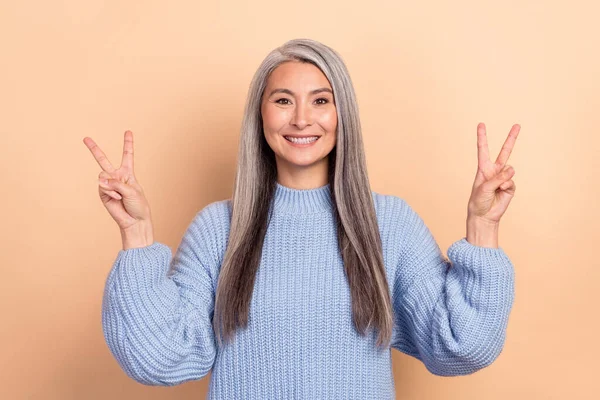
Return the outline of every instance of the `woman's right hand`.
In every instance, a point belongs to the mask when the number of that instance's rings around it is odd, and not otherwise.
[[[121,166],[116,170],[103,152],[91,138],[85,137],[83,141],[90,151],[102,169],[99,175],[99,191],[100,199],[111,216],[115,220],[122,232],[134,231],[142,224],[152,225],[150,207],[141,186],[137,181],[134,174],[133,151],[133,135],[131,131],[126,131],[124,135],[124,146]],[[107,180],[106,184],[100,181]]]

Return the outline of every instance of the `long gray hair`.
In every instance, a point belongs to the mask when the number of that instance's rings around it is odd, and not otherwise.
[[[238,326],[246,327],[255,278],[261,257],[263,242],[270,218],[270,204],[276,188],[277,172],[274,153],[264,138],[261,111],[261,101],[270,73],[282,63],[290,61],[311,63],[321,70],[332,86],[338,121],[336,145],[328,156],[328,177],[337,228],[338,242],[352,298],[353,321],[358,332],[362,335],[371,327],[379,330],[377,345],[389,345],[392,333],[393,319],[389,289],[384,267],[382,246],[366,167],[359,114],[354,90],[347,68],[338,53],[322,43],[308,39],[293,39],[270,52],[260,65],[251,82],[243,116],[237,168],[232,198],[232,210],[229,239],[217,284],[213,325],[219,343],[230,340]]]

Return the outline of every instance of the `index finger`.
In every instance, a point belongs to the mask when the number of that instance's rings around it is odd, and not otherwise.
[[[505,165],[512,151],[515,142],[520,130],[520,124],[515,124],[511,129],[508,136],[503,145],[500,153],[497,158],[496,163],[502,166]]]
[[[84,143],[88,148],[102,169],[106,172],[111,173],[115,171],[114,167],[112,165],[109,161],[106,156],[103,152],[91,138],[85,137],[83,140]]]
[[[121,166],[126,168],[129,172],[133,172],[133,135],[131,131],[127,130],[124,135],[124,147],[122,159]]]

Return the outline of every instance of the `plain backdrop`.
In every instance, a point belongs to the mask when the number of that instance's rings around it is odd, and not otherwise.
[[[419,361],[394,350],[392,356],[398,399],[598,399],[598,327],[600,151],[599,5],[592,1],[348,1],[127,1],[0,1],[0,90],[1,258],[0,391],[3,399],[204,399],[211,376],[175,387],[146,387],[128,378],[111,355],[103,337],[100,310],[105,280],[122,244],[118,227],[100,202],[97,183],[100,168],[82,141],[85,136],[93,137],[116,167],[120,164],[125,129],[134,133],[135,172],[151,203],[156,239],[175,250],[194,214],[209,203],[231,197],[243,108],[252,75],[267,53],[291,38],[313,38],[338,50],[347,64],[357,93],[372,190],[405,198],[424,219],[443,251],[466,234],[467,203],[477,166],[476,126],[480,121],[486,123],[491,158],[495,159],[514,122],[522,127],[509,162],[515,169],[516,194],[500,224],[499,243],[516,267],[516,295],[503,352],[491,366],[470,376],[450,378],[431,375]]]

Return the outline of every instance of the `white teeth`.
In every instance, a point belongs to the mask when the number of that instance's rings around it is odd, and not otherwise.
[[[294,143],[305,144],[310,143],[315,141],[319,138],[317,137],[300,138],[288,137],[284,137],[289,141]]]

